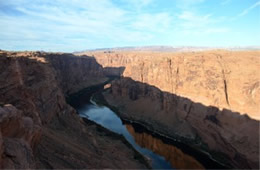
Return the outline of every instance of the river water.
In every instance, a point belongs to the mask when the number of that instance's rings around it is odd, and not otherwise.
[[[86,95],[82,94],[78,96],[71,97],[69,102],[77,111],[80,116],[88,119],[93,121],[102,126],[116,133],[123,135],[128,142],[139,152],[148,159],[151,164],[153,169],[211,169],[213,168],[222,169],[223,167],[214,161],[212,161],[209,157],[191,149],[187,145],[173,141],[166,140],[161,137],[159,137],[148,131],[142,126],[135,123],[126,122],[120,119],[115,112],[105,106],[99,105],[92,101],[90,97],[92,93],[93,89],[88,90],[90,91],[86,91]]]
[[[176,147],[165,143],[161,140],[145,132],[140,131],[140,129],[135,129],[136,127],[129,123],[123,122],[112,110],[105,106],[101,106],[97,105],[94,101],[90,100],[91,101],[84,104],[82,104],[76,108],[80,116],[91,120],[116,133],[123,135],[130,144],[138,151],[143,155],[151,162],[152,168],[157,169],[174,169],[189,168],[187,169],[193,168],[200,169],[204,168],[197,160],[190,156],[184,153]]]
[[[83,107],[79,109],[78,110],[79,116],[87,118],[97,123],[110,130],[119,134],[122,134],[133,147],[138,151],[149,159],[152,163],[152,167],[155,168],[167,169],[171,168],[170,162],[166,161],[164,157],[157,154],[156,154],[150,150],[143,147],[142,147],[136,143],[134,138],[129,132],[127,128],[123,123],[119,117],[111,110],[108,107],[104,106],[98,106],[95,102],[91,101],[91,103],[87,104]]]

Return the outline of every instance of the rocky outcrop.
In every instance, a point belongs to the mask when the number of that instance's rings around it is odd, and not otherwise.
[[[106,86],[105,98],[110,105],[117,107],[121,116],[127,119],[135,120],[155,131],[185,142],[198,149],[209,152],[217,160],[231,165],[238,168],[259,168],[259,101],[260,93],[259,78],[257,74],[259,66],[259,52],[242,52],[216,51],[181,53],[122,52],[104,53],[91,53],[95,57],[77,56],[70,54],[30,52],[10,52],[0,51],[0,147],[0,163],[3,168],[98,168],[123,168],[129,165],[133,168],[145,168],[146,166],[138,161],[133,150],[125,145],[120,138],[88,121],[84,123],[76,114],[75,110],[66,103],[65,96],[84,88],[104,82],[108,79],[104,76],[116,76],[121,78]]]
[[[35,145],[35,142],[39,135],[40,127],[36,125],[34,125],[33,121],[30,117],[22,116],[22,112],[18,110],[12,105],[6,105],[2,107],[0,105],[0,142],[1,154],[0,165],[2,165],[2,168],[14,169],[17,168],[35,168],[34,158],[31,146]]]
[[[170,162],[173,167],[179,169],[205,169],[204,166],[191,156],[186,154],[180,149],[172,145],[165,143],[161,140],[152,136],[153,135],[143,132],[136,132],[134,128],[131,124],[126,124],[126,127],[129,132],[134,138],[136,143],[145,148],[148,148],[154,152],[165,157],[166,160]]]
[[[122,136],[109,131],[102,127],[86,119],[82,120],[77,114],[64,114],[63,116],[53,120],[48,126],[43,128],[43,136],[38,144],[37,148],[35,150],[35,156],[37,168],[51,169],[55,168],[62,169],[102,169],[107,168],[120,169],[124,169],[125,167],[133,169],[146,169],[147,167],[144,159],[137,159],[141,157],[137,152],[133,150],[131,146],[126,142]]]
[[[93,166],[98,164],[100,168],[120,168],[129,164],[133,168],[145,168],[146,166],[134,158],[135,153],[132,148],[123,143],[121,138],[108,136],[109,132],[99,128],[99,133],[96,132],[97,125],[93,124],[86,125],[78,116],[75,110],[66,103],[65,96],[86,87],[101,83],[108,79],[104,75],[102,67],[93,58],[86,56],[77,57],[71,54],[55,53],[25,52],[11,52],[1,51],[0,54],[0,145],[0,165],[4,168],[24,168],[22,169],[34,168],[97,168]],[[111,151],[110,148],[115,148],[119,145],[120,151]],[[110,140],[114,142],[107,145]],[[104,154],[101,150],[108,151]],[[111,155],[107,153],[115,152]]]
[[[121,113],[120,115],[125,118],[138,121],[161,133],[178,138],[187,139],[197,147],[211,153],[214,157],[220,161],[228,163],[237,168],[259,168],[259,160],[259,107],[260,104],[258,99],[260,94],[259,79],[257,75],[258,69],[260,67],[258,51],[241,51],[237,52],[225,51],[206,51],[204,52],[174,53],[130,52],[123,52],[105,53],[99,52],[91,53],[103,67],[125,67],[122,78],[111,83],[111,90],[104,93],[105,98],[109,104],[116,107]]]
[[[254,120],[245,115],[242,116],[239,114],[226,109],[220,110],[215,107],[209,107],[200,103],[196,103],[188,99],[162,91],[155,87],[142,83],[134,81],[129,78],[122,78],[118,80],[111,82],[111,89],[103,93],[108,103],[118,109],[121,117],[130,120],[134,120],[146,126],[153,131],[184,141],[193,146],[201,150],[211,153],[214,158],[223,163],[229,164],[233,167],[242,168],[257,168],[258,166],[259,150],[259,138],[258,133],[259,125],[259,121]]]
[[[163,52],[124,52],[116,51],[113,53],[98,52],[86,53],[94,56],[99,64],[101,64],[104,68],[108,67],[125,67],[122,77],[129,77],[136,81],[137,81],[158,87],[160,90],[188,98],[195,102],[199,102],[207,106],[214,106],[221,109],[226,108],[242,114],[248,114],[248,116],[254,119],[260,120],[259,104],[260,91],[258,71],[260,64],[259,59],[260,51],[233,51],[215,50],[215,51],[171,53]]]
[[[53,54],[49,54],[44,57],[49,61],[56,72],[56,78],[58,81],[63,93],[68,95],[74,93],[87,87],[102,83],[106,81],[107,79],[104,75],[104,70],[102,66],[98,64],[97,63],[95,58],[86,56],[73,57],[73,55],[67,55],[63,54],[61,55]]]
[[[16,164],[11,163],[3,164],[4,167],[17,168],[31,168],[35,167],[35,163],[31,160],[33,148],[36,147],[42,134],[41,130],[42,126],[48,124],[51,120],[65,109],[66,104],[62,93],[57,84],[54,71],[47,62],[45,58],[38,56],[38,53],[10,53],[1,51],[0,58],[0,102],[2,105],[11,104],[15,108],[7,107],[3,113],[3,122],[1,122],[2,132],[2,136],[4,140],[3,147],[4,152],[8,153],[4,155],[10,155],[10,159]],[[14,130],[13,135],[9,136],[5,131],[6,128],[9,131]],[[29,135],[23,132],[23,127],[31,128],[28,131]],[[30,158],[22,154],[31,155]],[[30,160],[26,164],[26,159]],[[14,151],[20,152],[18,154]]]

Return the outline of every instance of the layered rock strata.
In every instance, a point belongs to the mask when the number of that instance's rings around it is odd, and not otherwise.
[[[259,99],[260,94],[259,77],[258,69],[260,68],[259,51],[242,51],[236,52],[216,50],[215,51],[176,53],[136,52],[121,52],[105,53],[99,52],[91,53],[104,68],[117,67],[123,67],[125,72],[121,73],[122,78],[111,83],[111,89],[103,94],[108,103],[118,109],[122,117],[138,121],[161,133],[178,138],[184,138],[195,144],[201,149],[211,153],[219,161],[228,162],[231,166],[239,168],[259,168],[259,121],[260,117],[259,108],[260,104]]]
[[[259,104],[260,92],[259,67],[260,69],[259,51],[232,51],[214,50],[216,51],[192,52],[173,53],[161,52],[124,52],[116,51],[112,53],[97,52],[87,53],[86,54],[94,56],[99,64],[101,64],[104,68],[119,67],[124,68],[124,70],[121,74],[124,77],[129,77],[136,81],[155,86],[161,90],[167,92],[180,96],[188,98],[195,102],[199,102],[207,106],[214,106],[221,109],[225,108],[242,114],[246,114],[253,119],[260,120]],[[118,72],[114,72],[115,76],[121,73]]]
[[[85,56],[77,57],[71,54],[30,52],[9,52],[1,51],[0,54],[0,154],[0,162],[1,168],[21,168],[25,169],[32,168],[123,168],[128,165],[132,168],[145,168],[146,166],[135,158],[135,153],[132,148],[123,143],[121,138],[116,136],[92,123],[85,124],[78,116],[75,110],[66,103],[65,96],[79,90],[97,84],[102,83],[108,79],[104,77],[102,66],[96,63],[94,58]],[[114,148],[121,148],[117,150]]]

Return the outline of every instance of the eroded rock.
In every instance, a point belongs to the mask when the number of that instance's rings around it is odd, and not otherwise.
[[[22,116],[22,111],[18,110],[13,106],[8,104],[3,107],[0,107],[0,120],[1,138],[0,142],[1,146],[1,164],[3,168],[13,169],[22,168],[22,169],[35,168],[33,153],[31,147],[32,143],[32,139],[36,136],[39,131],[35,129],[34,124],[31,118]]]
[[[24,169],[47,168],[99,168],[125,168],[128,164],[132,168],[146,168],[147,166],[138,160],[134,159],[135,152],[118,138],[102,137],[110,133],[101,128],[101,133],[95,133],[95,126],[87,127],[78,116],[75,110],[66,103],[65,97],[70,94],[77,91],[90,86],[105,82],[107,79],[104,75],[102,66],[98,64],[94,58],[86,56],[77,57],[72,54],[56,53],[32,52],[11,52],[1,51],[0,54],[0,165],[4,168],[16,169],[20,168]],[[120,151],[110,155],[110,148],[115,148],[120,146]],[[111,139],[114,143],[107,145],[106,141]],[[104,155],[99,147],[108,151]],[[96,146],[91,142],[96,140],[99,146]],[[94,134],[89,137],[89,133]]]

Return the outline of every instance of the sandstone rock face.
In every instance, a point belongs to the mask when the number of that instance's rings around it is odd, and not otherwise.
[[[128,164],[133,168],[145,168],[146,166],[133,158],[133,150],[129,148],[118,139],[114,137],[114,144],[107,146],[105,141],[109,140],[109,137],[105,138],[101,137],[108,133],[100,130],[100,134],[89,131],[91,128],[84,124],[77,114],[75,110],[66,103],[65,96],[72,93],[92,85],[98,84],[107,80],[104,75],[102,67],[93,58],[85,56],[77,57],[71,54],[30,52],[9,52],[1,51],[0,54],[0,153],[0,162],[1,168],[20,168],[24,169],[33,168],[85,168],[90,167],[95,168],[91,161],[92,160],[102,168],[122,168]],[[118,145],[122,149],[111,157],[107,154],[100,153],[98,146],[95,145],[98,144],[105,150],[112,146],[114,148]],[[86,157],[91,154],[93,157]],[[92,129],[96,126],[92,124]],[[100,162],[101,158],[104,161]]]
[[[145,148],[149,148],[151,150],[156,153],[164,156],[166,160],[170,162],[175,168],[180,169],[205,169],[198,161],[189,155],[186,154],[176,147],[173,146],[165,143],[161,140],[153,137],[152,135],[145,133],[138,133],[136,132],[131,124],[126,124],[127,129],[131,134],[134,138],[136,142],[137,143],[141,146]]]
[[[243,114],[247,114],[252,118],[259,120],[260,118],[259,106],[260,90],[259,76],[260,60],[259,61],[260,51],[220,51],[191,52],[179,53],[135,52],[123,52],[105,53],[99,52],[86,54],[92,55],[98,60],[96,61],[105,68],[118,67],[123,67],[125,68],[122,76],[131,78],[136,81],[137,81],[158,87],[160,90],[188,98],[195,102],[199,102],[207,106],[214,106],[221,109],[226,108]]]
[[[159,89],[142,83],[136,82],[128,78],[122,78],[119,80],[113,81],[110,91],[105,91],[104,96],[109,104],[119,109],[121,117],[132,120],[138,121],[154,131],[182,140],[188,140],[191,145],[194,145],[202,150],[209,152],[219,160],[230,164],[234,167],[241,168],[257,168],[259,160],[259,138],[258,134],[259,126],[259,121],[251,119],[245,115],[242,116],[235,112],[226,109],[220,110],[215,107],[208,107],[199,103],[195,103],[188,99],[160,91]],[[213,154],[217,152],[226,154],[228,160],[224,157]]]
[[[258,68],[260,68],[259,51],[241,51],[237,52],[225,51],[206,51],[204,52],[176,53],[129,52],[102,53],[102,52],[91,53],[104,68],[109,67],[125,67],[122,78],[111,83],[111,90],[104,93],[108,103],[118,108],[122,117],[136,120],[161,133],[176,137],[183,137],[192,141],[200,148],[209,151],[217,158],[223,159],[228,158],[230,164],[235,167],[242,168],[259,168],[259,122],[260,116],[259,109],[260,103],[259,98],[260,92]],[[224,156],[213,154],[219,152],[226,154]]]
[[[260,90],[258,70],[260,65],[259,58],[259,52],[244,52],[214,51],[190,53],[162,53],[138,52],[94,53],[95,58],[84,56],[75,56],[71,54],[28,52],[10,52],[0,51],[0,165],[5,168],[96,168],[97,163],[102,168],[123,168],[129,164],[133,168],[145,168],[143,164],[135,160],[133,151],[120,142],[117,137],[103,137],[110,133],[99,130],[97,134],[97,126],[92,124],[85,125],[72,108],[65,102],[65,96],[86,87],[104,82],[108,78],[104,76],[122,76],[120,80],[113,81],[104,94],[109,104],[115,106],[122,112],[121,116],[130,119],[136,120],[158,132],[178,138],[187,140],[194,146],[212,153],[214,157],[226,160],[235,167],[244,168],[259,168],[259,104]],[[214,155],[215,152],[220,152],[226,155]],[[119,150],[110,150],[119,146]]]
[[[11,105],[5,105],[4,107],[0,107],[0,127],[1,133],[0,131],[1,137],[0,141],[1,151],[0,149],[1,157],[1,162],[2,168],[6,168],[10,169],[21,168],[25,169],[30,168],[35,168],[34,159],[31,147],[33,141],[37,136],[39,132],[39,127],[34,125],[33,120],[29,117],[22,117],[22,113],[13,106]]]
[[[74,93],[84,88],[98,84],[103,83],[108,78],[104,77],[104,71],[101,65],[97,64],[95,58],[85,56],[73,57],[70,55],[62,55],[48,54],[50,55],[46,55],[46,57],[56,71],[56,78],[58,79],[59,85],[62,89],[65,94],[69,94]]]
[[[136,153],[122,142],[122,136],[112,133],[88,120],[84,120],[85,124],[77,114],[65,114],[65,115],[56,119],[49,124],[47,128],[43,128],[43,137],[35,151],[37,167],[43,169],[50,169],[54,168],[63,169],[102,169],[106,168],[119,169],[125,169],[126,167],[132,169],[143,169],[147,168],[145,165],[135,158]]]
[[[23,111],[24,116],[28,116],[32,118],[36,125],[40,125],[44,124],[50,121],[55,114],[59,112],[65,104],[63,100],[63,95],[57,84],[57,81],[55,77],[55,72],[53,68],[47,62],[45,58],[41,57],[36,57],[37,54],[29,53],[20,53],[16,54],[8,53],[2,53],[0,59],[0,63],[1,67],[0,74],[0,97],[1,101],[0,102],[6,104],[11,103],[18,109]]]
[[[23,111],[24,116],[31,117],[36,125],[43,125],[49,122],[55,115],[60,114],[67,109],[67,105],[64,99],[64,94],[66,94],[77,91],[85,87],[96,84],[105,80],[101,66],[95,63],[95,59],[88,57],[75,57],[70,54],[59,54],[37,53],[31,52],[15,53],[1,52],[0,63],[0,103],[6,104],[10,103],[19,109]]]

